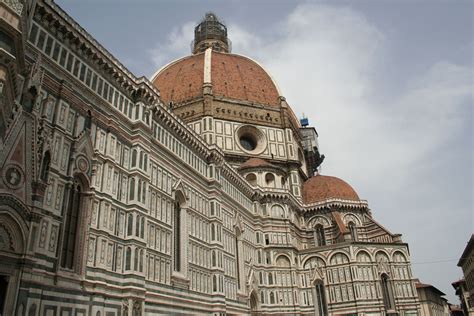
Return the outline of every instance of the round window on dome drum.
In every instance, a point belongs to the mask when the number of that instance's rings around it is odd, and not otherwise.
[[[257,143],[255,139],[252,135],[242,135],[239,140],[243,148],[249,151],[251,151],[255,149],[257,145]]]
[[[259,154],[263,152],[267,146],[267,142],[265,134],[261,130],[254,126],[249,125],[245,125],[238,128],[236,132],[236,137],[235,139],[239,146],[245,153],[255,155]]]

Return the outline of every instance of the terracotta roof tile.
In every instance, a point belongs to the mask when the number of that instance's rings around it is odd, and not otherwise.
[[[273,165],[266,161],[262,159],[258,158],[251,158],[249,159],[238,168],[241,169],[251,168],[260,167],[264,167],[262,166],[272,167]]]
[[[213,92],[216,96],[221,96],[233,99],[249,101],[267,105],[279,106],[279,93],[273,81],[266,71],[259,65],[252,60],[246,57],[238,55],[213,52],[211,61]]]
[[[179,102],[191,99],[202,95],[202,88],[204,80],[204,74],[203,70],[204,66],[204,54],[201,53],[181,59],[164,67],[154,79],[153,84],[159,89],[161,97],[165,103],[169,103],[170,101]]]
[[[277,88],[269,74],[257,63],[249,58],[239,55],[224,53],[213,52],[211,56],[211,76],[212,88],[214,95],[236,100],[240,100],[273,106],[279,106],[279,93]],[[162,69],[153,79],[153,83],[159,90],[163,101],[167,103],[171,101],[176,102],[180,102],[202,96],[202,87],[204,80],[204,53],[201,53],[183,58],[172,63]]]
[[[322,201],[327,200],[332,198],[348,200],[358,201],[360,200],[357,194],[353,188],[347,183],[339,178],[328,176],[316,175],[307,180],[303,185],[302,194],[304,203],[308,204]]]

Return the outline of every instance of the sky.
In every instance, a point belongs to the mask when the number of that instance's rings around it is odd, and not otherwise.
[[[322,166],[322,174],[340,177],[352,185],[361,198],[368,200],[374,218],[393,233],[400,233],[409,246],[414,275],[424,283],[432,284],[445,293],[450,302],[459,303],[451,284],[463,275],[457,263],[474,229],[473,112],[473,1],[409,0],[308,1],[192,0],[135,1],[115,0],[62,0],[56,2],[119,60],[136,75],[149,77],[166,63],[189,54],[194,27],[209,10],[215,13],[227,24],[233,53],[246,55],[258,61],[270,72],[298,117],[306,116],[318,131],[321,151],[327,157]]]

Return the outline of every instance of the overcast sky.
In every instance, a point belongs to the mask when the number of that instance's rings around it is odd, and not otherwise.
[[[462,276],[461,269],[455,265],[474,229],[473,186],[473,1],[390,1],[386,0],[330,1],[183,1],[63,0],[57,2],[105,47],[136,75],[150,76],[167,62],[189,54],[194,27],[207,11],[213,11],[227,23],[234,52],[252,57],[264,65],[276,80],[287,100],[299,118],[304,114],[318,130],[321,150],[326,156],[321,173],[342,178],[351,184],[362,198],[367,200],[375,218],[393,233],[401,233],[409,246],[415,276],[443,291],[451,302],[459,303],[450,284]]]

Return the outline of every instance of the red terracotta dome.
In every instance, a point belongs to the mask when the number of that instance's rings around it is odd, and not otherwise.
[[[153,84],[160,90],[160,95],[165,103],[171,102],[178,103],[203,96],[203,85],[205,81],[212,84],[212,92],[214,96],[223,97],[234,100],[240,100],[263,105],[279,106],[279,91],[271,76],[258,63],[247,57],[235,54],[214,51],[209,49],[206,53],[198,53],[175,61],[162,68],[152,79]]]
[[[328,176],[316,175],[307,180],[303,185],[302,194],[304,203],[307,204],[318,202],[330,199],[339,199],[356,201],[360,200],[357,194],[353,188],[347,183],[341,179],[334,177]]]

